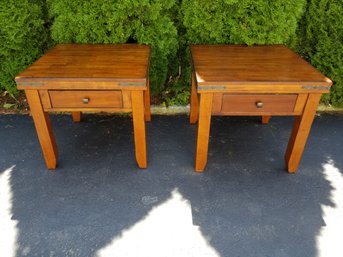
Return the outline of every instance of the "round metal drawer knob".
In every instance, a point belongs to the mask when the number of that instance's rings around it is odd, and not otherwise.
[[[90,100],[90,99],[86,97],[82,99],[82,101],[84,104],[88,104]]]
[[[263,108],[264,104],[263,102],[259,101],[258,101],[255,103],[257,108]]]

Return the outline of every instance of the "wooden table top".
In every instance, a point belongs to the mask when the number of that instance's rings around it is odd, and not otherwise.
[[[82,82],[104,82],[103,87],[108,82],[123,82],[127,81],[128,85],[145,85],[148,78],[150,51],[150,47],[145,45],[129,44],[122,44],[118,45],[110,44],[60,44],[49,51],[35,62],[23,72],[16,77],[16,81],[19,89],[27,89],[43,85],[57,85],[55,81],[67,81],[71,82],[75,81]],[[36,81],[43,81],[46,83],[40,84]],[[68,85],[72,87],[72,84]]]
[[[295,53],[285,46],[281,45],[251,46],[235,45],[192,45],[191,50],[194,72],[195,70],[197,84],[211,86],[211,84],[238,85],[247,85],[252,84],[257,86],[269,84],[286,85],[292,85],[296,84],[307,85],[316,85],[331,86],[332,81],[326,77]]]

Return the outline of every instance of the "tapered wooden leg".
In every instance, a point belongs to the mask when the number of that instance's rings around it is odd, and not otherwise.
[[[299,165],[303,152],[310,130],[312,123],[314,119],[317,107],[321,97],[321,94],[309,94],[308,99],[304,108],[303,115],[295,117],[295,121],[291,135],[289,140],[288,145],[285,156],[286,165],[289,173],[295,173]]]
[[[271,116],[269,115],[264,115],[263,117],[262,115],[261,123],[264,124],[268,124],[270,120]]]
[[[81,112],[73,112],[71,113],[73,121],[76,122],[80,122],[81,118]]]
[[[34,122],[42,150],[46,164],[48,169],[55,169],[57,165],[57,160],[58,156],[56,143],[51,126],[50,120],[47,113],[43,110],[39,94],[37,90],[25,90],[27,100],[29,104],[31,112]]]
[[[151,117],[150,102],[150,90],[149,79],[147,82],[147,89],[148,90],[144,91],[144,113],[145,121],[151,121]]]
[[[144,109],[143,91],[132,91],[131,95],[132,103],[133,122],[134,132],[135,150],[136,158],[139,168],[147,168],[147,164],[146,143],[145,120],[144,115],[145,114]]]
[[[195,76],[193,72],[192,76],[192,80],[191,95],[190,112],[190,122],[191,124],[195,124],[198,120],[198,101],[198,97],[196,89],[195,80]]]
[[[208,150],[209,137],[210,131],[211,115],[212,107],[213,93],[204,93],[200,95],[199,119],[198,125],[197,140],[196,152],[195,169],[198,173],[204,171],[207,162]]]

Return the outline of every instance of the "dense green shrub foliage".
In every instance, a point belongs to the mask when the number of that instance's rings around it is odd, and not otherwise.
[[[303,13],[306,0],[275,0],[271,1],[261,0],[230,0],[212,1],[184,0],[182,3],[182,10],[184,17],[184,24],[187,30],[186,37],[190,43],[229,43],[264,44],[288,43],[290,38],[294,36],[297,27],[297,23]]]
[[[69,42],[82,43],[138,43],[152,45],[152,54],[150,76],[152,92],[167,104],[188,104],[191,71],[188,44],[199,43],[268,44],[280,43],[289,45],[335,82],[330,95],[323,98],[326,103],[343,106],[343,0],[268,0],[214,0],[210,1],[200,0],[76,0],[0,0],[0,90],[6,90],[13,94],[17,93],[14,81],[14,77],[53,44]]]
[[[324,97],[323,100],[327,103],[331,103],[337,106],[343,106],[343,0],[337,0],[333,1],[327,0],[309,0],[306,13],[299,25],[296,50],[303,55],[316,67],[322,72],[329,76],[335,83],[331,90],[331,94]]]
[[[17,92],[14,77],[28,65],[32,63],[42,52],[45,46],[47,39],[47,31],[44,27],[44,22],[43,18],[42,5],[43,1],[15,0],[0,0],[0,90],[6,90],[11,94],[15,95]]]
[[[142,0],[138,1],[124,0],[90,0],[86,1],[80,0],[49,0],[51,16],[54,20],[51,30],[53,39],[57,42],[94,43],[118,43],[135,42],[152,45],[150,83],[153,92],[162,92],[167,76],[169,61],[174,58],[178,47],[177,30],[170,16],[170,10],[175,4],[175,0]]]
[[[178,30],[178,36],[179,48],[176,57],[170,61],[168,69],[168,79],[166,83],[165,90],[160,94],[164,104],[169,105],[175,105],[182,104],[186,105],[189,103],[190,89],[190,80],[191,74],[190,57],[185,38],[186,29],[183,23],[183,15],[180,7],[183,0],[177,0],[175,6],[170,10],[172,19]]]

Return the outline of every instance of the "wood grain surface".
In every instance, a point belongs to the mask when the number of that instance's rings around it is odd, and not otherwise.
[[[130,44],[114,45],[110,44],[106,45],[88,44],[60,44],[49,51],[24,71],[15,78],[19,89],[43,89],[82,89],[85,85],[87,89],[102,87],[104,89],[116,87],[146,87],[149,65],[150,47],[145,45]]]
[[[252,84],[256,86],[270,84],[292,85],[301,83],[303,85],[324,85],[329,86],[332,84],[331,80],[324,76],[312,66],[292,51],[285,46],[281,45],[257,46],[227,45],[192,45],[191,49],[193,64],[196,75],[198,85],[209,85],[212,83],[216,83],[228,85],[243,85]]]

